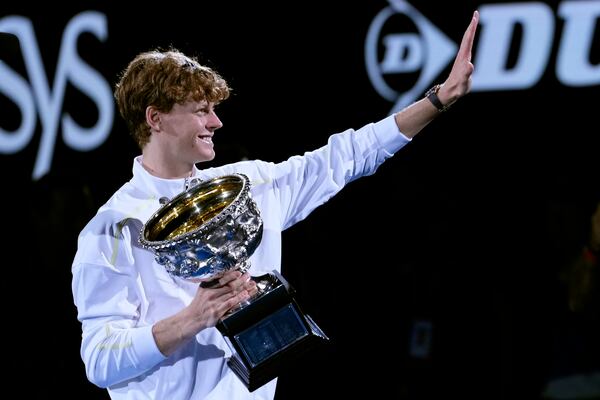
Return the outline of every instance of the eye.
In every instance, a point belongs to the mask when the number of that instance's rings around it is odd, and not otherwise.
[[[210,104],[200,104],[197,109],[196,113],[199,115],[204,115],[209,114],[215,110],[215,106]]]

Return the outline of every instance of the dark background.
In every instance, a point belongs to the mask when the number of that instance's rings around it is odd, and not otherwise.
[[[429,125],[414,141],[381,167],[375,175],[356,181],[301,223],[284,232],[283,274],[298,291],[298,300],[331,338],[331,345],[303,359],[281,375],[277,399],[351,397],[418,399],[439,398],[537,399],[546,381],[558,373],[553,341],[567,299],[557,275],[583,239],[589,214],[598,198],[598,87],[566,87],[556,79],[555,58],[562,25],[554,2],[556,28],[552,54],[542,80],[529,89],[514,91],[475,91]],[[273,3],[269,2],[208,2],[132,5],[129,12],[116,3],[87,1],[53,10],[54,4],[33,7],[31,2],[2,2],[0,16],[23,15],[32,21],[49,81],[53,82],[64,26],[80,11],[97,10],[108,16],[108,38],[104,41],[85,33],[78,40],[78,54],[113,85],[118,74],[138,52],[171,44],[221,72],[234,89],[232,97],[217,109],[224,126],[214,138],[218,165],[245,157],[279,161],[323,145],[330,134],[384,118],[393,106],[374,91],[365,68],[364,42],[371,20],[389,3],[382,1]],[[108,139],[94,151],[78,152],[64,144],[59,126],[50,173],[35,181],[31,176],[41,134],[41,120],[29,145],[19,153],[0,155],[2,182],[3,303],[4,361],[11,382],[23,381],[30,398],[71,394],[77,398],[107,398],[106,392],[87,382],[79,354],[80,330],[72,300],[70,268],[79,231],[109,196],[131,176],[132,158],[139,152],[115,110],[115,125]],[[485,2],[424,2],[414,6],[457,44],[474,10]],[[87,97],[68,84],[62,108],[83,125],[96,123],[97,110]],[[418,321],[431,323],[431,346],[425,358],[411,355],[410,338]],[[27,78],[22,55],[17,43],[5,37],[0,48],[0,59]],[[20,122],[19,109],[0,92],[0,127],[13,130]],[[600,34],[597,26],[589,61],[595,66],[600,62]],[[434,81],[442,83],[449,67]]]

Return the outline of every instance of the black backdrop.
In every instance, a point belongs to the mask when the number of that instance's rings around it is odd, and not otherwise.
[[[552,341],[556,315],[565,300],[557,275],[562,259],[575,247],[591,205],[598,199],[597,84],[568,88],[556,79],[555,60],[562,24],[556,16],[556,32],[547,68],[537,84],[522,90],[476,90],[427,127],[423,133],[372,176],[355,182],[304,221],[284,233],[283,273],[297,290],[300,302],[331,338],[331,346],[302,360],[281,375],[278,399],[361,396],[418,399],[452,396],[491,398],[537,398],[553,367]],[[382,0],[350,3],[308,1],[295,4],[260,2],[204,2],[155,5],[140,3],[125,11],[115,3],[87,1],[53,10],[55,4],[34,7],[30,2],[2,2],[0,16],[23,15],[32,22],[51,89],[64,28],[77,13],[93,9],[106,15],[108,35],[104,41],[86,32],[79,37],[76,53],[113,85],[120,70],[140,51],[171,44],[221,72],[235,90],[232,97],[218,108],[224,126],[214,138],[218,164],[246,157],[278,161],[324,144],[330,133],[358,127],[387,115],[393,104],[378,95],[367,77],[364,42],[372,20],[388,3]],[[115,123],[107,139],[98,148],[81,153],[65,144],[59,123],[50,171],[41,178],[31,179],[42,132],[41,117],[30,142],[18,153],[0,155],[3,187],[2,202],[4,361],[11,381],[23,381],[30,397],[70,395],[80,398],[108,398],[104,391],[87,382],[79,355],[80,329],[70,291],[70,266],[76,247],[76,236],[95,211],[130,176],[132,157],[138,153],[115,109]],[[453,41],[458,43],[474,9],[488,3],[425,1],[415,7]],[[68,82],[61,108],[84,126],[93,126],[99,115],[91,100]],[[23,51],[14,39],[4,35],[0,59],[27,80]],[[0,91],[0,128],[14,131],[22,119],[18,107]],[[596,27],[589,61],[593,65],[600,63],[600,35]],[[411,343],[416,327],[421,327],[424,356],[415,355]],[[432,83],[442,81],[449,71],[446,67]],[[546,3],[556,13],[559,3]]]

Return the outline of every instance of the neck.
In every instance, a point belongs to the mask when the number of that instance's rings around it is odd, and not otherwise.
[[[170,163],[165,160],[161,160],[160,158],[153,157],[147,154],[143,153],[141,163],[145,170],[154,176],[165,179],[177,179],[191,177],[193,174],[193,164],[181,163]]]

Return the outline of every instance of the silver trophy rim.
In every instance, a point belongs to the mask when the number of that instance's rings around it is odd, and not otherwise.
[[[205,180],[181,193],[160,207],[143,225],[141,229],[139,242],[145,248],[156,250],[162,250],[177,246],[183,242],[188,241],[202,235],[207,231],[220,223],[225,218],[236,211],[235,208],[240,207],[239,199],[247,196],[250,188],[249,179],[245,174],[239,173],[232,173]],[[171,207],[182,199],[191,196],[207,185],[231,177],[239,178],[242,182],[242,188],[231,203],[224,208],[215,216],[194,230],[179,236],[173,239],[154,241],[146,239],[146,231],[150,223],[154,221],[166,209]]]

